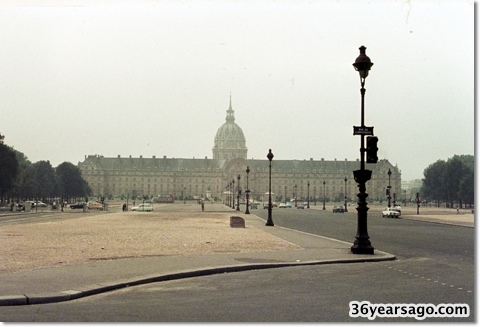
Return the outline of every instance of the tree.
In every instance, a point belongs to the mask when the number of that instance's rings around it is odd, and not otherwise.
[[[33,196],[31,191],[30,184],[33,172],[32,168],[32,164],[25,155],[21,152],[14,150],[19,165],[19,169],[12,193],[17,199],[21,199],[30,198]]]
[[[440,201],[445,201],[445,196],[444,183],[446,168],[446,162],[442,160],[439,160],[433,164],[429,165],[424,171],[424,175],[423,184],[421,191],[423,197],[437,202],[439,206]]]
[[[19,166],[14,150],[1,142],[0,147],[0,199],[3,199],[6,194],[14,187],[15,180],[17,176],[19,170]]]
[[[57,182],[57,195],[67,200],[71,197],[81,197],[86,196],[91,192],[90,188],[86,182],[81,175],[80,169],[76,166],[68,162],[64,162],[55,169],[55,171]]]
[[[439,160],[435,163],[428,166],[424,171],[424,177],[421,192],[424,198],[428,200],[444,201],[452,207],[455,201],[460,205],[464,203],[474,204],[474,157],[471,155],[455,155],[446,161]]]
[[[33,190],[33,194],[35,198],[40,199],[45,199],[45,197],[54,197],[56,189],[56,180],[54,170],[49,161],[40,161],[32,164],[33,170],[32,182]]]

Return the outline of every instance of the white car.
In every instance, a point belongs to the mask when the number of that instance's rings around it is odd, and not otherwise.
[[[147,203],[143,204],[140,204],[137,206],[132,207],[132,211],[146,211],[148,212],[153,211],[153,208],[151,204]]]
[[[388,217],[395,218],[399,218],[401,214],[400,213],[397,209],[393,208],[387,208],[383,211],[382,212],[382,217]]]

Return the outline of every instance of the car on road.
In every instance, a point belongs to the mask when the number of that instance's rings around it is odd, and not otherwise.
[[[257,209],[258,207],[256,203],[251,203],[249,206],[250,209]]]
[[[74,204],[70,205],[70,208],[73,209],[81,209],[85,206],[83,205],[87,203],[85,202],[77,202]]]
[[[386,209],[382,211],[382,217],[395,218],[399,218],[401,214],[399,213],[401,212],[397,210],[399,209],[393,208],[386,208]]]
[[[132,207],[132,211],[145,211],[149,212],[153,211],[153,207],[148,203],[143,203],[145,204],[140,204],[137,206]]]
[[[393,207],[395,208],[394,209],[398,211],[400,214],[401,216],[401,206],[397,205]]]
[[[333,211],[332,209],[333,213],[344,213],[345,211],[343,207],[341,206],[334,206]]]
[[[263,207],[264,209],[268,209],[268,202],[264,203]],[[277,203],[276,202],[272,202],[272,209],[275,207],[277,207]]]
[[[304,209],[305,207],[306,206],[302,203],[303,204],[297,204],[297,209]]]
[[[292,208],[292,204],[289,202],[285,203],[282,203],[278,205],[278,208]]]

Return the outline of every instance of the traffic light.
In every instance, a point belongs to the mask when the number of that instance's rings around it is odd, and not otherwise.
[[[378,139],[377,137],[373,136],[367,136],[367,145],[366,150],[367,154],[367,158],[366,162],[369,163],[377,163],[378,161],[377,153],[378,149],[377,145]]]

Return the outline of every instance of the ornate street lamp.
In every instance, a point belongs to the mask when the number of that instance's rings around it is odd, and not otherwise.
[[[316,206],[316,186],[314,186],[314,206]]]
[[[307,186],[307,208],[310,208],[309,203],[310,203],[310,199],[309,192],[310,183],[308,181]]]
[[[272,218],[272,208],[271,189],[271,170],[272,160],[274,156],[270,148],[269,150],[269,154],[268,152],[267,157],[269,161],[269,194],[268,213],[268,218],[266,224],[266,226],[274,226],[274,224]]]
[[[297,186],[295,183],[295,193],[294,197],[295,203],[295,207],[297,207]]]
[[[233,178],[232,183],[232,188],[233,192],[232,197],[232,209],[235,209],[235,190],[234,183],[235,185],[235,181]]]
[[[284,202],[285,200],[285,206],[287,202],[287,186],[285,186],[285,198]]]
[[[240,211],[239,203],[240,201],[240,174],[238,174],[237,179],[238,181],[237,186],[238,190],[237,195],[237,204],[236,211]]]
[[[246,172],[246,182],[247,180],[246,187],[246,209],[245,214],[250,214],[249,207],[249,193],[250,191],[248,187],[248,178],[250,170],[248,165],[247,167]]]
[[[232,203],[232,184],[230,180],[229,185],[228,191],[229,189],[228,198],[228,206],[231,207]]]
[[[416,199],[417,211],[417,215],[419,214],[420,202],[419,194],[417,191],[416,195]]]
[[[387,172],[389,180],[388,190],[387,194],[388,192],[388,198],[387,196],[388,202],[388,206],[390,209],[391,203],[391,188],[390,181],[391,175],[392,173],[390,169],[388,169],[388,172]]]
[[[186,187],[184,187],[184,196],[183,194],[184,200],[184,204],[186,204]]]
[[[344,211],[347,212],[348,212],[347,207],[347,177],[345,177],[344,180],[345,184],[344,197],[344,209],[345,207]]]
[[[325,205],[325,185],[326,183],[324,179],[323,184],[324,188],[323,195],[323,209],[321,210],[326,210]]]
[[[227,188],[226,186],[227,190],[226,205],[229,206],[230,206],[230,183],[227,183]]]
[[[361,125],[357,135],[361,135],[361,144],[360,149],[361,165],[360,170],[353,171],[355,180],[358,184],[359,188],[358,196],[359,200],[357,210],[357,232],[354,243],[351,248],[352,253],[357,254],[374,254],[374,250],[369,239],[367,228],[367,213],[368,209],[366,199],[368,195],[366,192],[366,182],[371,179],[372,170],[365,170],[365,131],[370,129],[364,125],[364,114],[365,80],[368,75],[369,71],[373,64],[370,59],[365,53],[366,47],[362,46],[359,48],[360,54],[356,59],[354,65],[355,70],[359,72],[361,85]],[[373,135],[373,126],[371,129]],[[355,134],[355,126],[354,128],[354,136]]]
[[[227,183],[227,188],[226,186],[227,190],[226,205],[229,206],[230,206],[230,183]]]

